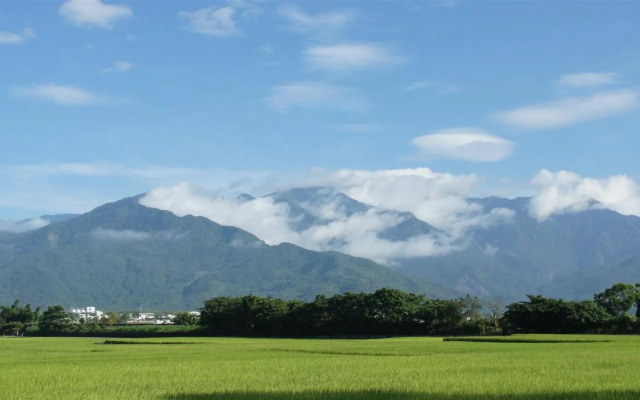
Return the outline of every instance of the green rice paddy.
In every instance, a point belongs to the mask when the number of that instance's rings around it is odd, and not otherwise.
[[[242,399],[252,400],[301,399],[315,400],[324,399],[425,399],[441,400],[574,399],[640,399],[640,336],[584,336],[522,335],[498,342],[444,341],[440,338],[404,338],[357,340],[250,339],[236,338],[170,338],[124,340],[88,338],[0,338],[0,399],[142,399],[187,400]]]

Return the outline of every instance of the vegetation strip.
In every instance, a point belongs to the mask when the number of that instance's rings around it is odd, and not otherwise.
[[[110,345],[183,345],[202,344],[206,344],[203,342],[195,342],[173,341],[156,342],[154,341],[134,341],[112,340],[106,340],[101,344]]]
[[[594,300],[570,301],[528,295],[528,300],[504,306],[498,302],[485,303],[491,314],[482,314],[483,305],[478,298],[469,295],[455,299],[430,299],[421,294],[406,293],[396,289],[380,289],[372,293],[351,293],[337,294],[330,297],[319,295],[311,302],[248,295],[240,298],[215,297],[205,301],[199,316],[188,313],[177,313],[173,324],[186,323],[190,325],[158,325],[142,326],[128,325],[108,326],[119,318],[113,311],[106,314],[114,317],[94,321],[76,320],[60,305],[50,306],[43,312],[37,307],[34,311],[30,305],[20,306],[18,299],[10,306],[0,306],[0,334],[40,336],[88,336],[114,338],[209,336],[238,337],[341,337],[444,336],[467,337],[520,333],[548,333],[563,334],[608,333],[613,334],[640,333],[640,285],[618,283],[602,292],[594,295]],[[635,305],[635,315],[630,313]]]
[[[579,343],[592,343],[611,342],[611,340],[585,339],[538,339],[516,338],[480,337],[446,337],[442,339],[445,342],[480,342],[503,343]]]
[[[263,350],[274,351],[287,352],[304,353],[311,354],[334,355],[364,356],[380,356],[403,357],[410,356],[412,355],[406,354],[387,353],[373,352],[345,352],[326,350],[315,350],[297,349],[275,348],[268,348]]]

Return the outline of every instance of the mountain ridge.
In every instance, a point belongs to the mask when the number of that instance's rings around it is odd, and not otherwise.
[[[186,309],[199,307],[205,299],[216,296],[235,296],[249,294],[307,299],[318,294],[331,294],[347,291],[370,291],[383,287],[395,287],[402,290],[452,296],[456,292],[419,280],[411,279],[371,261],[334,252],[315,252],[290,244],[269,246],[253,235],[238,228],[220,225],[203,217],[187,216],[179,217],[170,212],[139,205],[139,195],[101,206],[75,218],[51,224],[37,230],[2,239],[0,243],[0,292],[5,303],[17,298],[33,304],[97,304],[105,308]]]

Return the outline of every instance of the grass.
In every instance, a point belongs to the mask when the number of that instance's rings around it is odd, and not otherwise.
[[[126,341],[138,345],[108,346],[102,338],[0,338],[0,399],[70,399],[253,400],[300,399],[315,400],[392,400],[408,399],[423,400],[505,400],[510,399],[545,400],[640,399],[640,381],[636,378],[640,367],[640,337],[630,336],[520,335],[512,337],[533,341],[537,343],[444,341],[440,338],[401,338],[366,340],[321,340],[210,338],[177,338],[167,345],[164,338]],[[588,342],[594,340],[609,340],[609,342]]]
[[[514,336],[498,336],[476,337],[449,337],[443,338],[443,341],[474,342],[478,342],[513,343],[581,343],[604,342],[610,342],[610,339],[601,339],[594,336],[590,337],[571,337],[547,335],[519,335]]]

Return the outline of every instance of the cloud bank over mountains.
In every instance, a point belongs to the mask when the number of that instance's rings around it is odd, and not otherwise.
[[[475,174],[457,174],[436,172],[428,168],[368,170],[345,169],[336,171],[314,170],[305,176],[272,183],[273,193],[259,197],[228,195],[234,191],[224,191],[198,184],[182,183],[157,187],[141,198],[140,203],[145,206],[170,211],[179,216],[192,215],[205,217],[219,224],[238,227],[253,234],[270,245],[288,242],[313,250],[325,251],[333,250],[364,257],[386,264],[405,258],[442,255],[463,249],[473,240],[474,231],[512,222],[517,212],[528,213],[530,217],[542,222],[559,214],[598,209],[608,209],[626,215],[640,216],[640,185],[629,176],[621,175],[603,178],[588,178],[571,172],[542,170],[532,179],[531,184],[536,190],[523,211],[501,208],[486,209],[473,198],[481,180]],[[46,226],[50,221],[40,218],[16,222],[0,222],[0,231],[19,233]],[[101,232],[94,233],[101,238],[143,239],[139,232]],[[126,175],[124,171],[105,168],[92,169],[85,165],[80,168],[83,173]],[[258,191],[270,190],[259,177],[253,176],[255,185],[243,185]],[[78,166],[66,166],[60,172],[77,173]],[[46,173],[55,173],[56,169],[49,167]]]
[[[18,221],[0,221],[0,232],[21,233],[37,229],[48,225],[49,221],[45,219],[41,218],[34,218],[26,220]]]
[[[389,264],[400,258],[441,255],[464,247],[467,240],[466,233],[473,228],[508,222],[515,215],[513,210],[498,208],[485,212],[479,205],[468,201],[466,197],[478,179],[472,175],[464,176],[436,173],[426,168],[416,169],[371,171],[345,170],[329,173],[318,173],[306,183],[315,187],[324,187],[322,194],[312,188],[313,196],[293,203],[281,202],[277,193],[257,198],[240,197],[236,198],[210,196],[192,185],[186,183],[154,189],[141,199],[141,205],[170,211],[180,216],[189,215],[203,216],[223,225],[235,226],[250,232],[272,245],[289,242],[314,250],[335,250]],[[389,231],[410,220],[413,216],[432,225],[430,229],[408,237],[388,238]],[[310,218],[313,222],[301,227],[302,218]],[[352,199],[336,195],[342,192]]]
[[[640,185],[628,176],[620,175],[599,179],[583,177],[571,172],[566,171],[552,172],[546,169],[541,171],[533,178],[532,183],[540,188],[539,193],[530,200],[530,215],[541,221],[551,217],[555,214],[584,211],[594,209],[608,209],[624,215],[631,215],[640,216]]]

